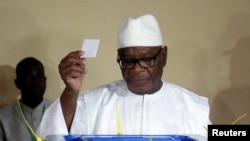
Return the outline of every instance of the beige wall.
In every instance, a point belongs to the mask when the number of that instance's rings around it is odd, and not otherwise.
[[[210,99],[211,109],[211,118],[214,123],[230,123],[238,117],[246,113],[250,114],[250,61],[249,53],[250,49],[250,0],[35,0],[0,0],[0,7],[0,98],[0,105],[3,105],[14,99],[19,92],[15,87],[13,81],[15,77],[14,68],[18,61],[27,56],[32,56],[36,57],[42,61],[46,68],[46,74],[48,78],[48,85],[45,97],[53,100],[59,96],[64,87],[64,85],[59,76],[57,66],[61,58],[69,52],[80,49],[84,38],[100,38],[100,46],[96,58],[88,59],[88,67],[89,73],[85,80],[82,90],[88,89],[121,78],[120,71],[116,62],[116,35],[118,25],[122,17],[128,15],[132,17],[136,17],[143,14],[151,13],[156,15],[160,23],[164,37],[164,42],[169,48],[168,62],[164,74],[163,78],[169,81],[180,85],[186,88]],[[250,115],[240,119],[239,123],[250,123]]]

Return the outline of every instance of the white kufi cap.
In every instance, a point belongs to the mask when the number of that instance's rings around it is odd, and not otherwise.
[[[161,32],[159,25],[156,19],[153,15],[149,14],[145,15],[144,15],[136,19],[132,19],[128,17],[124,17],[121,22],[120,25],[118,32],[118,49],[123,48],[135,46],[141,47],[146,46],[146,47],[155,46],[160,46],[163,44]]]

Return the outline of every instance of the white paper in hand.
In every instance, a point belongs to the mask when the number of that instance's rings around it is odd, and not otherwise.
[[[84,58],[91,57],[96,57],[97,51],[98,51],[99,43],[100,40],[98,39],[85,39],[83,42],[81,50],[82,50],[86,53],[82,56],[80,57]]]

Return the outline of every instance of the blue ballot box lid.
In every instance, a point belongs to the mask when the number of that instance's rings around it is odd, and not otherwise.
[[[200,141],[201,137],[197,136],[179,135],[51,135],[47,136],[47,138],[48,141]],[[203,138],[204,140],[205,141],[207,139]],[[196,138],[199,137],[199,139]]]

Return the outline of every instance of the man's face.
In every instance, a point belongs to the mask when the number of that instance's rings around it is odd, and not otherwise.
[[[45,76],[43,67],[39,64],[34,64],[27,68],[26,69],[16,80],[18,87],[21,91],[22,93],[22,97],[25,98],[29,98],[35,100],[42,99],[46,88],[46,76]]]
[[[118,50],[118,63],[120,63],[120,65],[123,77],[126,82],[129,89],[133,92],[137,94],[151,94],[157,91],[161,88],[162,83],[161,79],[163,71],[164,66],[166,65],[167,51],[167,47],[162,48],[161,46],[157,47],[135,47],[123,48]]]

